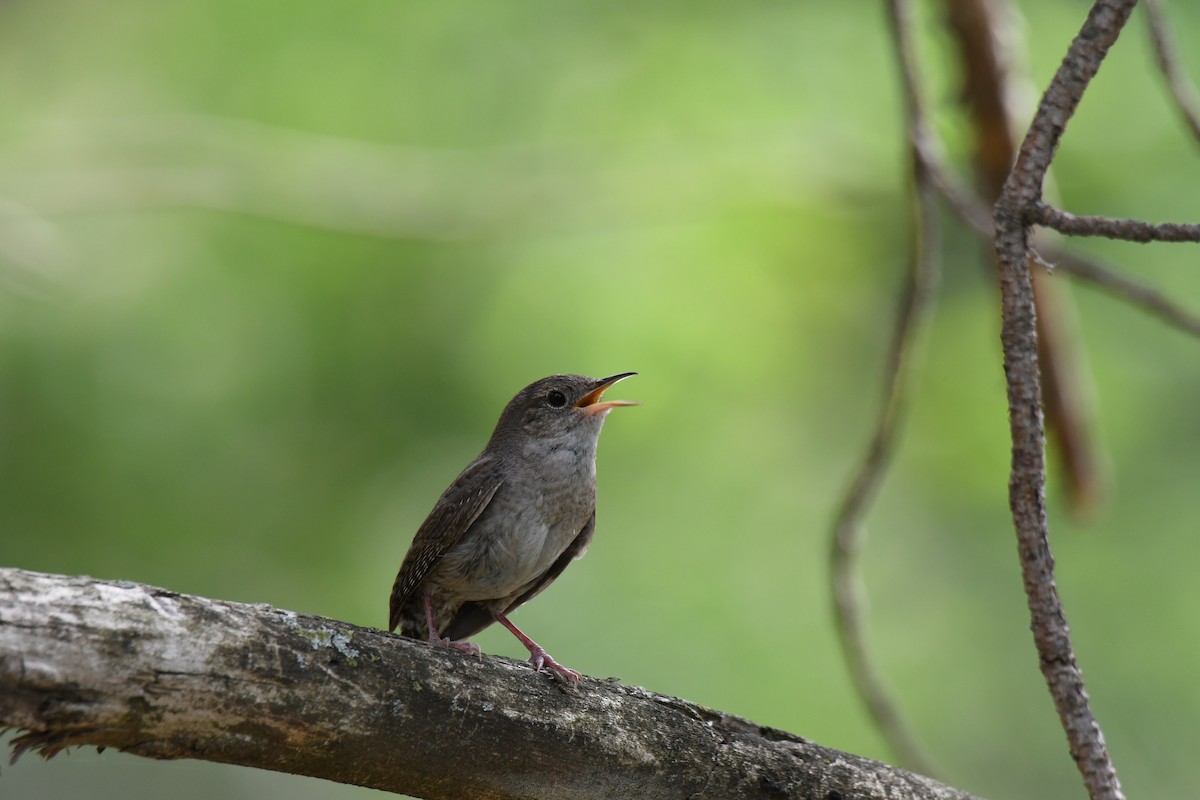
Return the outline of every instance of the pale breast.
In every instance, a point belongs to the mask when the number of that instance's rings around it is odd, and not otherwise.
[[[587,523],[595,508],[595,485],[594,458],[579,458],[579,454],[569,453],[560,457],[555,453],[535,472],[526,472],[507,481],[484,512],[458,544],[449,550],[428,578],[429,585],[460,600],[493,600],[517,595],[547,570],[568,547]]]

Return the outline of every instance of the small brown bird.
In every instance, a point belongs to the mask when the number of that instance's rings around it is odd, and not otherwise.
[[[600,399],[609,386],[636,373],[628,372],[598,380],[578,375],[554,375],[524,387],[506,406],[485,449],[444,492],[416,534],[397,575],[390,598],[389,631],[399,627],[403,635],[478,655],[478,646],[461,641],[498,620],[530,650],[530,662],[538,672],[548,668],[557,678],[577,684],[581,674],[560,664],[509,620],[507,615],[547,587],[572,560],[584,556],[595,528],[596,450],[602,425],[610,409],[637,403]]]

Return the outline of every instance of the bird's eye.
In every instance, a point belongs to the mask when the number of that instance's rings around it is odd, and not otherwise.
[[[565,395],[561,392],[557,390],[552,390],[546,395],[547,402],[551,407],[560,408],[566,405],[567,400]]]

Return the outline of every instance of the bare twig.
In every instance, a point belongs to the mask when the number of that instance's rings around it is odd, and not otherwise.
[[[1041,382],[1037,360],[1037,329],[1030,267],[1030,226],[1041,206],[1044,180],[1065,126],[1135,6],[1137,0],[1097,0],[1044,95],[995,208],[995,247],[999,261],[1002,296],[1002,337],[1012,440],[1012,470],[1010,480],[1010,500],[1035,643],[1043,672],[1076,762],[1092,800],[1123,800],[1122,789],[1099,726],[1091,710],[1082,675],[1075,658],[1065,614],[1055,583],[1045,504],[1045,448]]]
[[[1009,0],[944,0],[946,18],[959,52],[964,84],[962,96],[974,129],[973,160],[980,190],[990,204],[999,195],[1012,164],[1020,133],[1014,121],[1014,97],[1019,94],[1013,65],[1017,62],[1012,31],[1018,13]],[[1058,462],[1072,510],[1080,514],[1090,509],[1102,495],[1106,481],[1092,424],[1090,382],[1085,376],[1086,358],[1082,350],[1065,283],[1052,281],[1044,273],[1034,272],[1034,297],[1038,319],[1039,365],[1044,382],[1047,426],[1060,458]]]
[[[923,169],[928,173],[931,184],[960,219],[976,232],[990,240],[993,234],[993,223],[991,209],[980,198],[947,164],[943,153],[940,148],[929,146],[917,147],[917,155],[921,160]]]
[[[1185,332],[1200,336],[1200,314],[1183,307],[1159,291],[1118,273],[1088,256],[1058,247],[1048,246],[1046,260],[1057,269],[1161,318],[1167,323]],[[922,155],[924,168],[929,172],[932,184],[959,219],[978,235],[991,240],[995,233],[991,212],[973,190],[963,184],[944,163],[944,159],[933,150],[923,150]]]
[[[1106,291],[1110,294],[1159,317],[1169,324],[1183,331],[1200,336],[1200,314],[1184,308],[1161,292],[1123,275],[1085,255],[1056,247],[1048,247],[1046,260],[1059,270]],[[923,156],[925,168],[930,172],[932,182],[948,205],[964,223],[980,236],[992,240],[994,229],[991,213],[977,195],[957,179],[938,156],[925,152]]]
[[[1062,271],[1070,274],[1155,315],[1184,332],[1200,337],[1200,314],[1184,308],[1154,288],[1148,287],[1116,272],[1090,259],[1068,251],[1049,254],[1050,260]]]
[[[1200,224],[1188,223],[1151,223],[1138,220],[1097,216],[1077,216],[1040,202],[1029,210],[1028,221],[1069,235],[1084,236],[1095,236],[1144,243],[1156,241],[1169,242],[1200,242]]]
[[[1200,99],[1195,88],[1179,65],[1178,48],[1168,24],[1160,0],[1143,0],[1142,4],[1149,21],[1152,43],[1158,65],[1165,78],[1170,92],[1181,115],[1198,141],[1200,141]]]
[[[915,203],[909,273],[900,305],[886,366],[885,394],[875,431],[863,461],[843,501],[833,525],[831,545],[831,582],[837,631],[854,684],[884,738],[901,764],[929,775],[936,770],[886,684],[869,650],[864,621],[865,589],[861,579],[859,558],[866,536],[864,517],[874,498],[896,444],[905,409],[910,372],[922,346],[922,338],[934,301],[939,269],[940,232],[937,220],[937,195],[923,153],[933,149],[916,83],[908,26],[909,3],[905,0],[890,0],[889,9],[908,111]]]

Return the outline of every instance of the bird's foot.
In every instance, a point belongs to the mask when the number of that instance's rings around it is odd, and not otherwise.
[[[476,643],[456,641],[447,638],[434,636],[429,637],[429,642],[432,646],[457,650],[468,655],[481,656],[481,651]]]
[[[453,649],[469,655],[480,656],[481,652],[479,647],[475,643],[455,641],[447,637],[443,638],[437,635],[438,627],[436,623],[431,592],[427,588],[423,596],[428,634],[428,641],[432,646]]]
[[[536,645],[530,649],[529,662],[537,672],[549,671],[557,679],[571,685],[578,685],[582,683],[583,677],[580,673],[555,661],[544,649]]]
[[[566,685],[577,686],[582,683],[583,678],[581,674],[556,662],[544,649],[526,635],[502,613],[492,611],[492,616],[518,638],[530,653],[529,662],[537,672],[550,671],[555,678]]]

